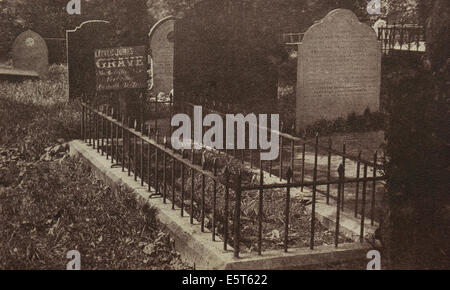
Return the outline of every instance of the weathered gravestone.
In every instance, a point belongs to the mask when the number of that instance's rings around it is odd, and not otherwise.
[[[67,60],[69,75],[69,96],[71,99],[80,97],[87,98],[91,98],[95,96],[96,92],[96,68],[94,58],[96,48],[97,49],[109,47],[113,32],[109,22],[100,20],[91,20],[83,23],[73,30],[66,31],[67,49]]]
[[[372,111],[378,111],[380,102],[381,62],[381,46],[373,29],[365,24],[361,23],[352,11],[344,9],[337,9],[332,11],[321,21],[310,27],[304,35],[303,42],[299,45],[298,62],[296,126],[298,132],[310,124],[322,119],[331,120],[344,117],[353,112],[361,114],[368,108]]]
[[[259,1],[233,0],[210,0],[199,2],[180,19],[175,22],[175,51],[174,80],[175,102],[187,101],[208,106],[214,105],[220,110],[225,111],[227,105],[239,105],[250,110],[257,110],[257,105],[268,104],[275,101],[277,97],[278,72],[277,63],[283,56],[284,51],[278,40],[278,34],[273,31],[273,26],[266,15],[262,14],[263,8],[258,6]]]
[[[48,50],[47,45],[44,39],[38,34],[30,30],[21,33],[14,42],[12,50],[13,58],[13,68],[23,70],[29,71],[33,71],[38,73],[40,77],[46,76],[48,72],[49,61],[48,60]]]
[[[154,25],[149,34],[149,50],[151,65],[151,84],[150,88],[154,95],[158,95],[160,93],[168,94],[173,90],[174,72],[174,33],[175,17],[168,17],[161,20]]]

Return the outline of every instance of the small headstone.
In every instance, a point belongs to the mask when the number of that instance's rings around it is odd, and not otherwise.
[[[45,41],[40,35],[35,32],[29,30],[20,34],[16,39],[13,45],[12,51],[13,57],[13,68],[21,70],[34,71],[38,73],[41,77],[47,75],[49,63],[48,58],[48,50],[47,45]]]
[[[111,47],[109,42],[112,37],[113,31],[110,26],[109,22],[100,20],[91,20],[83,23],[74,29],[66,31],[67,47],[67,60],[69,76],[69,98],[92,97],[96,95],[96,68],[94,58],[96,49]]]
[[[337,9],[330,12],[323,20],[309,28],[305,34],[302,42],[299,46],[298,61],[296,127],[298,132],[310,124],[322,119],[333,120],[342,117],[346,117],[353,112],[361,114],[368,108],[373,112],[379,110],[380,98],[381,68],[381,45],[377,40],[374,30],[369,26],[360,22],[354,13],[345,9]]]
[[[151,30],[149,36],[149,50],[151,65],[151,89],[157,96],[160,92],[168,95],[173,89],[174,59],[174,33],[175,17],[167,17],[155,24]]]

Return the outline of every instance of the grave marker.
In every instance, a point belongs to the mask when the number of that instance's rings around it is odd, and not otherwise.
[[[149,50],[151,65],[151,89],[156,96],[161,92],[168,95],[173,88],[174,60],[174,33],[175,17],[167,17],[156,23],[151,30],[149,36]]]
[[[97,91],[114,90],[147,88],[147,63],[146,50],[145,46],[138,46],[134,47],[123,47],[100,49],[95,50],[96,80],[96,87]]]
[[[69,97],[72,99],[82,97],[93,97],[96,93],[96,67],[94,59],[96,49],[110,47],[109,43],[112,38],[112,29],[107,21],[99,20],[90,20],[83,23],[73,30],[66,31],[67,51],[67,60],[69,75]]]
[[[49,63],[48,58],[48,50],[47,45],[45,41],[40,35],[35,32],[29,30],[22,33],[18,36],[14,42],[12,50],[13,58],[13,68],[21,70],[37,72],[41,77],[47,75]]]
[[[381,68],[381,46],[373,29],[365,24],[361,23],[352,11],[344,9],[337,9],[332,11],[321,21],[310,27],[304,35],[303,42],[299,45],[298,64],[296,125],[298,133],[308,125],[322,119],[331,120],[344,117],[353,112],[361,114],[368,108],[373,112],[379,110],[380,98]]]

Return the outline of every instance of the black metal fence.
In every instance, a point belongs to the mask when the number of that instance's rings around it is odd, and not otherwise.
[[[280,38],[281,43],[283,43],[287,45],[296,45],[302,42],[304,34],[305,33],[285,33],[281,35],[281,40]]]
[[[240,255],[242,225],[241,220],[243,199],[252,192],[258,192],[258,210],[255,220],[257,224],[257,253],[263,254],[263,225],[265,221],[263,215],[263,208],[266,195],[275,189],[285,203],[283,249],[287,252],[289,247],[290,233],[290,225],[296,221],[290,220],[292,189],[312,188],[310,238],[309,247],[314,250],[317,218],[316,210],[318,187],[327,186],[327,202],[328,204],[333,190],[336,196],[336,226],[334,234],[335,247],[339,247],[340,221],[344,200],[344,187],[350,184],[357,184],[357,193],[362,183],[360,209],[355,211],[355,216],[359,216],[361,222],[360,233],[360,242],[364,242],[366,218],[367,212],[366,207],[370,206],[370,220],[374,223],[374,199],[367,205],[367,195],[375,195],[376,183],[385,180],[383,176],[378,177],[375,169],[372,177],[368,177],[368,167],[377,165],[357,158],[358,164],[363,164],[363,173],[355,178],[345,178],[345,161],[356,158],[329,148],[325,148],[329,154],[339,154],[343,159],[343,165],[339,167],[339,174],[337,178],[331,176],[330,161],[326,178],[320,178],[318,163],[319,152],[322,148],[317,137],[313,145],[304,141],[301,146],[312,146],[314,153],[314,165],[312,169],[313,178],[309,181],[304,179],[306,171],[304,161],[301,170],[303,177],[298,180],[294,179],[294,172],[298,170],[292,160],[285,171],[280,165],[280,183],[265,183],[265,171],[271,163],[259,161],[259,180],[258,184],[242,182],[244,167],[239,170],[237,174],[231,174],[228,169],[218,163],[217,159],[207,160],[205,150],[199,154],[194,150],[175,151],[170,145],[170,133],[161,134],[157,127],[152,133],[143,123],[139,124],[137,120],[126,119],[108,108],[95,107],[82,103],[82,140],[111,162],[112,166],[120,167],[143,186],[147,184],[149,190],[153,196],[160,196],[164,203],[172,203],[172,209],[180,211],[182,217],[189,213],[191,225],[196,220],[200,223],[202,233],[209,227],[214,241],[219,233],[223,239],[224,250],[233,245],[235,258]],[[290,146],[295,146],[295,142],[302,142],[293,137],[283,134],[281,140],[290,140]],[[244,161],[247,154],[243,149],[241,155]],[[372,193],[368,188],[368,184],[372,184]],[[212,219],[206,222],[206,215]],[[282,152],[286,146],[280,146]],[[278,161],[283,165],[283,158]],[[256,162],[250,161],[253,167]]]
[[[353,210],[356,218],[361,212],[359,205],[360,182],[347,182],[347,177],[352,176],[356,179],[361,178],[363,167],[367,166],[372,172],[372,176],[375,180],[373,185],[374,193],[370,198],[371,206],[371,213],[372,225],[375,218],[375,208],[380,206],[376,202],[377,184],[379,189],[385,187],[380,183],[384,178],[378,179],[382,174],[384,167],[379,161],[379,157],[377,152],[374,153],[372,161],[365,160],[361,157],[363,153],[362,151],[356,156],[347,153],[347,147],[346,143],[342,143],[342,151],[333,146],[332,138],[328,138],[327,147],[313,142],[284,133],[282,133],[283,129],[282,123],[279,131],[274,131],[275,134],[279,136],[279,148],[278,157],[276,160],[265,162],[263,168],[260,165],[260,150],[223,150],[241,161],[241,163],[247,163],[250,169],[257,168],[262,169],[270,174],[268,175],[280,178],[280,181],[286,180],[286,174],[290,169],[292,173],[291,178],[293,182],[297,181],[303,184],[311,180],[317,171],[313,164],[306,164],[307,155],[311,156],[318,154],[327,161],[322,162],[318,177],[322,177],[330,182],[335,172],[332,167],[332,160],[339,159],[342,170],[342,175],[345,181],[342,190],[340,201],[342,209]],[[327,196],[327,204],[329,204],[331,199],[337,199],[337,195],[331,193],[333,183],[327,185],[320,192]],[[193,110],[195,105],[191,103],[185,103],[183,112],[193,117]],[[213,113],[218,114],[225,118],[225,114],[202,107],[205,114]],[[349,162],[354,162],[354,172],[349,172],[347,166]],[[346,201],[346,195],[352,195],[352,199],[347,206]],[[247,143],[250,137],[247,129],[244,137]],[[272,131],[270,125],[266,128],[268,137]],[[235,130],[234,140],[233,144],[238,144],[237,139],[238,137]],[[347,189],[346,183],[352,184]],[[302,191],[307,185],[301,186]],[[380,196],[381,192],[377,195]]]
[[[384,54],[388,54],[392,52],[399,52],[403,51],[410,52],[418,52],[423,53],[426,49],[426,41],[424,28],[422,26],[414,25],[395,25],[386,25],[388,26],[378,28],[378,39],[382,44],[382,51]]]

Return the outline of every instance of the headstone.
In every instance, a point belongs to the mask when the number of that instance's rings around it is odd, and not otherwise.
[[[385,27],[387,26],[387,22],[386,21],[382,19],[378,19],[374,24],[373,26],[372,26],[374,30],[377,35],[378,37],[380,33],[379,27],[380,28]]]
[[[12,51],[13,57],[13,68],[22,70],[33,71],[37,72],[41,77],[47,75],[49,63],[48,58],[48,51],[47,44],[41,36],[35,32],[29,30],[20,34],[16,39],[13,45]]]
[[[66,31],[67,47],[67,60],[69,75],[69,96],[71,99],[80,97],[87,98],[92,98],[96,93],[96,68],[94,58],[96,49],[98,49],[110,47],[109,41],[112,39],[113,31],[110,26],[109,22],[100,20],[90,20],[83,23],[73,30]]]
[[[150,89],[156,95],[163,93],[168,95],[173,89],[174,73],[174,33],[175,17],[167,17],[156,23],[151,30],[149,36],[149,49],[151,68],[151,84]]]
[[[99,91],[113,90],[134,89],[138,89],[147,88],[147,58],[145,46],[137,46],[135,47],[123,47],[100,49],[95,50],[96,80],[96,90]]]
[[[354,13],[345,9],[337,9],[332,11],[320,22],[310,27],[304,35],[303,42],[299,45],[298,62],[296,126],[298,132],[310,124],[322,119],[333,120],[342,117],[346,117],[353,112],[361,114],[368,108],[372,111],[378,111],[380,102],[381,64],[381,45],[377,40],[374,30],[369,26],[360,22]]]

